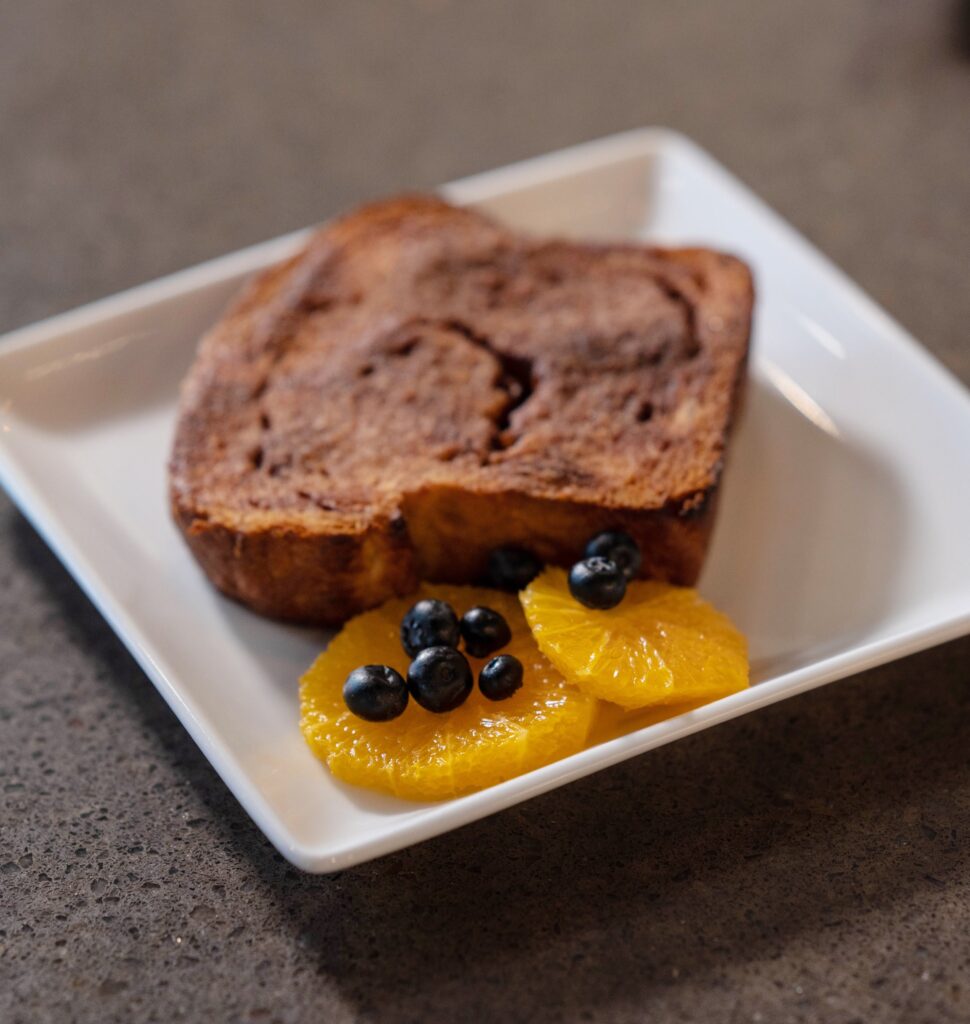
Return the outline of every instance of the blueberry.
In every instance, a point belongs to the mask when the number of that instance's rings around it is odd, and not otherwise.
[[[542,562],[531,552],[520,547],[508,546],[494,549],[488,556],[488,575],[490,583],[498,589],[515,592],[522,590],[541,572]]]
[[[603,610],[611,608],[619,604],[625,595],[627,583],[625,575],[615,561],[600,557],[592,557],[576,563],[569,572],[569,589],[574,598],[586,607]]]
[[[400,634],[403,647],[408,656],[413,658],[426,648],[438,646],[457,648],[460,638],[459,621],[450,605],[440,600],[426,599],[418,602],[407,612],[402,621]]]
[[[639,572],[642,562],[641,552],[635,540],[627,532],[616,530],[602,532],[592,538],[586,546],[584,553],[585,558],[601,557],[611,560],[617,564],[628,580],[635,578]]]
[[[408,690],[404,678],[391,667],[384,665],[367,665],[351,671],[343,687],[343,696],[348,709],[358,717],[371,722],[385,722],[400,716],[406,708],[408,701]]]
[[[461,620],[460,629],[467,653],[475,658],[484,658],[505,646],[511,639],[511,631],[504,617],[499,613],[488,607],[476,606],[467,611]]]
[[[504,700],[510,697],[522,686],[524,670],[521,662],[514,655],[502,654],[489,660],[479,674],[479,687],[483,695],[488,699],[494,701]]]
[[[407,685],[411,694],[420,706],[431,712],[441,713],[453,710],[465,702],[473,687],[473,676],[468,662],[463,654],[451,647],[443,646],[433,646],[424,650],[414,659],[408,671]]]

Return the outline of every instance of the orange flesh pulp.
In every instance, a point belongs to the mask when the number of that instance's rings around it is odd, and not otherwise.
[[[623,603],[607,611],[586,609],[570,595],[564,571],[552,568],[544,572],[518,596],[481,588],[426,584],[408,598],[394,600],[350,620],[301,679],[301,728],[310,747],[340,780],[415,800],[441,800],[485,788],[615,737],[674,716],[749,686],[746,641],[727,619],[690,590],[652,581],[632,581]],[[459,616],[475,605],[489,606],[506,617],[513,639],[502,651],[519,657],[526,671],[522,688],[506,701],[490,702],[475,687],[466,703],[446,714],[432,714],[411,701],[403,715],[387,723],[369,723],[353,715],[344,704],[341,687],[350,671],[364,664],[387,664],[406,676],[409,661],[400,644],[400,621],[413,603],[430,596],[450,603]],[[476,681],[484,659],[469,658]]]
[[[414,596],[389,602],[348,622],[301,680],[301,728],[311,748],[339,779],[415,800],[445,799],[490,786],[583,749],[597,709],[596,700],[568,684],[537,648],[516,596],[480,588],[425,584]],[[343,702],[342,687],[349,672],[364,664],[388,664],[406,677],[409,660],[402,648],[399,634],[401,619],[412,603],[425,597],[433,597],[449,602],[459,616],[475,605],[484,605],[502,613],[512,630],[512,640],[502,651],[517,656],[526,670],[523,686],[509,699],[495,703],[484,698],[476,686],[468,700],[453,712],[433,715],[411,700],[403,715],[387,723],[369,723],[351,714]],[[476,680],[484,659],[469,658]]]
[[[621,604],[606,611],[588,609],[571,597],[565,571],[550,567],[521,593],[523,609],[539,648],[568,680],[589,694],[629,709],[704,703],[748,687],[747,645],[743,636],[724,615],[702,600],[695,590],[653,581],[632,581]]]

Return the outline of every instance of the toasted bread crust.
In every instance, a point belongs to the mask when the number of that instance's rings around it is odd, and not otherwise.
[[[291,621],[336,625],[359,610],[376,606],[389,597],[408,594],[420,581],[413,548],[402,526],[380,520],[358,533],[326,535],[288,522],[243,531],[223,522],[209,522],[176,506],[175,516],[193,553],[214,586],[262,614]]]
[[[749,271],[739,260],[703,249],[670,250],[533,241],[515,235],[479,214],[427,197],[407,197],[371,205],[321,228],[299,255],[257,277],[204,340],[185,383],[170,468],[172,512],[198,562],[218,589],[266,615],[328,625],[414,588],[422,577],[463,583],[481,579],[489,550],[509,542],[529,547],[549,563],[570,564],[595,532],[619,526],[635,536],[644,554],[643,574],[683,584],[696,582],[709,541],[727,442],[743,389],[753,295]]]

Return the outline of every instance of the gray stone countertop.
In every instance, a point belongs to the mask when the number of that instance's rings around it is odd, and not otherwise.
[[[113,634],[24,519],[0,496],[0,1017],[4,1022],[211,1021],[967,1021],[970,1011],[970,641],[957,641],[700,734],[443,837],[333,877],[305,877],[282,861],[247,818]],[[365,0],[343,4],[176,0],[167,4],[34,0],[4,7],[0,42],[0,329],[7,329],[315,220],[368,195],[434,183],[625,128],[655,123],[681,129],[712,151],[860,282],[955,373],[970,382],[970,24],[965,5],[935,0],[532,1]]]

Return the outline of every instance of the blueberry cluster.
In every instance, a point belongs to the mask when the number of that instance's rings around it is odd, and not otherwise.
[[[450,605],[440,600],[425,599],[416,603],[403,618],[400,631],[402,646],[412,660],[406,678],[387,665],[369,665],[356,669],[348,676],[343,689],[344,700],[351,712],[367,721],[382,722],[396,718],[404,712],[411,696],[422,707],[431,712],[444,713],[455,709],[469,697],[474,685],[472,670],[467,657],[457,649],[463,640],[467,655],[486,659],[511,641],[511,630],[503,616],[491,608],[480,606],[472,608],[459,619]],[[490,658],[479,673],[479,689],[488,700],[498,701],[511,697],[523,684],[523,665],[514,655],[500,654]]]
[[[462,641],[468,655],[484,660],[510,642],[512,632],[503,616],[489,607],[476,606],[459,619],[449,603],[427,598],[413,605],[401,622],[401,643],[411,662],[406,678],[387,665],[367,665],[350,672],[343,689],[344,700],[351,712],[369,722],[384,722],[402,715],[411,697],[428,712],[443,713],[456,709],[468,698],[475,684],[468,658],[457,649]],[[635,540],[624,531],[612,530],[595,535],[586,546],[583,559],[572,565],[568,578],[570,593],[585,607],[602,610],[614,607],[624,599],[628,582],[639,573],[642,555]],[[500,547],[491,552],[488,563],[489,582],[496,588],[516,592],[525,588],[539,573],[543,566],[533,553],[518,547]],[[514,655],[500,654],[490,659],[479,672],[478,688],[487,699],[499,702],[513,695],[523,684],[523,665]]]
[[[596,535],[586,545],[583,559],[573,565],[569,574],[569,587],[572,594],[582,605],[594,609],[605,610],[618,605],[625,595],[628,581],[637,576],[641,566],[641,552],[636,542],[628,533],[618,530],[609,530]],[[542,564],[530,551],[516,547],[502,547],[491,552],[488,563],[488,574],[491,585],[504,590],[521,591],[541,572]]]
[[[625,595],[628,582],[638,574],[642,562],[641,553],[635,540],[624,531],[612,530],[598,534],[589,541],[584,552],[584,558],[571,567],[568,579],[570,592],[582,605],[593,609],[606,610],[619,604]]]

